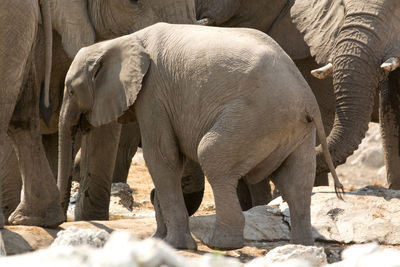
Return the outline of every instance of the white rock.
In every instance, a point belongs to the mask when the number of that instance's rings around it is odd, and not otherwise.
[[[251,261],[244,266],[249,267],[314,267],[308,262],[303,260],[297,259],[291,259],[284,262],[278,262],[272,263],[268,261],[263,257],[261,258],[257,258]]]
[[[245,217],[244,237],[246,242],[259,241],[265,241],[288,240],[290,239],[289,228],[287,224],[283,221],[282,215],[279,209],[267,206],[257,206],[243,213]],[[202,241],[207,240],[212,232],[215,220],[215,215],[209,215],[205,216],[190,217],[190,230],[196,237]]]
[[[97,266],[101,267],[112,266],[144,266],[148,267],[165,266],[186,266],[184,257],[177,254],[175,250],[170,247],[163,241],[156,239],[146,239],[142,241],[138,240],[128,233],[120,231],[122,232],[116,232],[112,234],[109,241],[104,247],[104,249],[99,252],[97,257],[91,257],[91,266]],[[116,256],[118,259],[116,265]]]
[[[331,187],[324,187],[314,188],[314,193],[312,197],[311,216],[314,238],[345,243],[364,243],[373,241],[377,241],[383,244],[400,244],[400,212],[399,208],[400,204],[400,191],[386,189],[373,186],[369,186],[344,195],[344,202],[338,199],[333,191]],[[287,221],[290,223],[289,214],[287,203],[283,203],[281,207],[282,212],[285,216]]]
[[[384,158],[382,146],[380,145],[381,146],[376,146],[368,147],[362,150],[357,158],[352,161],[353,166],[354,165],[361,165],[373,168],[380,168],[385,165],[384,164]]]
[[[54,246],[38,251],[17,256],[5,257],[0,258],[0,266],[27,266],[34,267],[61,266],[76,267],[74,266],[101,267],[113,267],[144,266],[148,267],[165,266],[188,266],[188,259],[176,253],[176,251],[160,240],[152,239],[138,240],[130,234],[126,232],[114,232],[107,243],[103,248],[96,248],[85,245],[75,246]]]
[[[199,267],[214,267],[218,266],[241,267],[242,265],[237,259],[224,256],[224,255],[217,253],[209,253],[198,259],[196,259],[191,262],[188,266]]]
[[[374,267],[379,266],[392,267],[396,267],[400,266],[400,251],[388,248],[384,248],[375,243],[369,243],[371,244],[354,245],[346,249],[342,252],[342,261],[333,264],[328,266],[337,267]]]
[[[51,246],[69,246],[88,245],[94,247],[101,247],[105,244],[109,237],[109,233],[104,230],[96,231],[98,230],[84,229],[80,229],[75,227],[71,227],[67,229],[59,232],[58,231],[56,239],[53,242]]]
[[[302,260],[308,262],[312,266],[322,266],[327,264],[326,255],[322,247],[309,246],[297,245],[286,245],[275,248],[268,253],[263,259],[268,263],[285,262],[292,259]]]

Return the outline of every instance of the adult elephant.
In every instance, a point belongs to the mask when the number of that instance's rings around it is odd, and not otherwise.
[[[160,21],[168,21],[174,23],[193,23],[195,19],[194,0],[172,0],[164,1],[156,0],[144,1],[122,0],[74,0],[70,1],[48,0],[50,8],[54,31],[52,75],[50,85],[50,107],[40,104],[40,113],[42,118],[40,127],[47,157],[54,174],[57,175],[58,131],[58,118],[64,85],[65,75],[74,56],[79,49],[95,42],[112,38],[136,31],[144,27]],[[110,140],[107,135],[98,134],[102,136],[93,154],[101,155],[96,164],[85,163],[85,157],[83,164],[89,164],[89,168],[83,168],[81,175],[82,179],[81,191],[85,193],[78,201],[76,219],[108,219],[109,188],[111,184],[109,170],[114,168],[114,158],[115,151],[112,144],[118,143],[119,137],[112,135]],[[5,212],[15,205],[15,198],[5,198],[9,202],[2,205]],[[18,184],[13,183],[4,188],[2,192],[18,192]],[[10,155],[6,164],[11,165],[15,163],[15,156]],[[7,174],[3,179],[13,176],[18,178],[18,173]],[[41,59],[43,51],[39,49],[37,58]],[[39,78],[40,82],[44,80],[43,74]],[[134,128],[126,126],[130,132]],[[123,155],[127,150],[121,149]],[[44,72],[40,68],[39,73]],[[126,148],[122,143],[121,147]]]
[[[39,68],[43,66],[37,58],[40,49],[46,52],[42,59],[46,62],[45,89],[43,94],[46,106],[48,106],[50,69],[51,63],[51,22],[49,2],[45,1],[41,3],[37,0],[23,0],[9,1],[1,0],[0,5],[0,56],[0,80],[1,84],[0,91],[1,102],[0,131],[0,160],[3,164],[12,152],[11,142],[17,156],[13,156],[14,162],[17,158],[23,182],[23,191],[21,200],[15,211],[10,216],[9,221],[14,224],[22,224],[54,227],[61,223],[64,217],[57,199],[59,197],[56,185],[42,145],[39,126],[39,100],[41,89],[38,83],[39,75]],[[1,173],[7,178],[13,177],[12,171],[7,173],[7,168],[15,168],[17,164],[11,165],[7,164]],[[38,37],[44,28],[46,41],[40,42]],[[4,223],[4,217],[0,210],[0,228]],[[0,192],[4,191],[0,180]],[[0,206],[3,207],[0,196]]]
[[[326,0],[297,0],[293,1],[283,0],[246,1],[234,0],[196,0],[196,10],[198,19],[203,19],[210,25],[233,27],[252,27],[263,31],[273,37],[295,61],[316,95],[323,117],[325,129],[330,133],[328,140],[329,148],[336,166],[344,163],[347,157],[353,153],[365,135],[369,121],[378,122],[380,118],[382,132],[389,187],[396,189],[400,188],[400,167],[398,163],[400,159],[398,134],[400,125],[400,106],[398,94],[399,72],[388,73],[379,67],[390,58],[399,56],[400,2],[391,0],[369,0],[365,1],[355,0],[332,1]],[[326,68],[318,71],[325,71],[324,78],[331,70],[333,75],[325,80],[317,80],[309,74],[317,65],[332,63],[333,68]],[[317,172],[322,173],[328,171],[318,147],[317,164]],[[386,70],[393,70],[396,66],[395,60],[389,60]],[[381,93],[380,104],[377,94],[378,89]]]

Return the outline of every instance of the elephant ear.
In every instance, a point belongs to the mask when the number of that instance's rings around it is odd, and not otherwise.
[[[342,0],[296,0],[291,9],[291,13],[292,19],[298,29],[304,36],[306,42],[310,48],[311,55],[315,57],[318,64],[325,64],[331,61],[331,53],[335,45],[336,40],[345,18],[345,7]]]
[[[119,117],[133,105],[142,87],[142,82],[150,64],[150,59],[148,54],[140,42],[131,36],[126,36],[129,38],[124,37],[123,42],[118,42],[118,46],[106,47],[112,41],[104,42],[98,45],[105,45],[98,50],[104,53],[100,55],[89,64],[89,72],[92,77],[93,87],[93,104],[92,108],[87,114],[87,118],[91,125],[96,127],[116,121]]]
[[[73,59],[78,51],[83,47],[91,45],[95,42],[95,32],[88,16],[87,4],[87,0],[51,0],[51,12],[53,28],[61,35],[63,48],[71,59]]]

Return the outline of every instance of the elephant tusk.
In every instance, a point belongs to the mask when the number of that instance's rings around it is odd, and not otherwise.
[[[328,64],[322,67],[311,71],[311,74],[315,77],[319,79],[324,79],[331,75],[333,71],[333,65],[330,63],[328,63]]]
[[[211,18],[202,18],[204,19],[197,20],[195,24],[199,25],[208,26],[215,26],[216,24],[216,23],[215,19]]]
[[[388,72],[394,71],[396,69],[400,66],[400,58],[398,57],[392,57],[390,58],[384,62],[381,66],[382,69]]]

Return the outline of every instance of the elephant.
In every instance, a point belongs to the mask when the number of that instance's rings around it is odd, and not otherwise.
[[[159,21],[166,21],[174,23],[195,23],[195,13],[193,0],[171,0],[165,1],[155,0],[143,1],[121,0],[75,0],[71,1],[57,0],[48,0],[52,20],[53,36],[53,56],[50,85],[50,107],[45,106],[42,96],[39,109],[41,117],[40,128],[42,135],[42,139],[49,164],[55,177],[57,176],[58,140],[58,120],[61,104],[65,76],[73,58],[79,49],[94,43],[100,41],[130,33]],[[76,219],[108,219],[108,209],[111,181],[109,177],[114,168],[115,150],[111,147],[118,143],[119,137],[115,137],[109,146],[101,146],[101,150],[97,146],[95,154],[103,154],[107,157],[97,159],[96,163],[88,169],[82,168],[82,181],[81,192],[85,192],[84,197],[81,193],[77,205],[77,214]],[[18,192],[22,186],[16,182],[9,181],[18,181],[20,174],[17,170],[1,177],[6,184],[2,194],[9,192]],[[4,212],[8,213],[19,201],[18,197],[6,196],[3,205]],[[126,145],[123,133],[119,147],[119,155],[133,154],[133,144]],[[16,166],[16,155],[8,154],[5,165]],[[44,83],[44,78],[42,64],[38,64],[38,84]],[[42,62],[44,52],[38,44],[36,60]],[[127,124],[124,128],[124,132],[134,133],[135,129]],[[111,142],[99,131],[103,143]],[[114,176],[118,176],[122,168],[116,167]],[[126,161],[120,164],[118,158],[118,165],[126,166]],[[39,38],[38,43],[43,42],[43,38]],[[77,149],[81,140],[77,140]],[[97,177],[96,181],[92,180],[93,176]],[[105,172],[96,171],[101,169]]]
[[[341,196],[339,189],[344,189],[337,177],[328,149],[318,105],[310,88],[288,55],[270,37],[259,31],[251,29],[238,29],[157,23],[132,34],[92,45],[80,50],[71,65],[66,77],[63,101],[59,121],[59,189],[61,195],[67,194],[68,180],[73,168],[72,155],[74,136],[78,129],[85,133],[109,123],[135,121],[139,124],[144,157],[156,188],[154,197],[157,223],[157,230],[154,236],[163,239],[174,247],[184,249],[196,249],[197,245],[189,231],[188,218],[181,187],[182,172],[187,159],[199,163],[213,190],[216,206],[216,221],[212,234],[207,242],[208,246],[221,249],[230,249],[243,247],[244,219],[236,193],[237,182],[243,175],[251,183],[257,183],[270,174],[287,201],[291,214],[291,242],[309,245],[313,243],[310,219],[310,204],[316,164],[315,143],[316,131],[322,143],[325,157],[335,180],[335,191]]]
[[[21,173],[23,188],[20,202],[8,219],[13,224],[21,224],[54,227],[64,221],[64,215],[58,201],[59,193],[49,165],[47,161],[40,134],[39,111],[39,98],[42,97],[45,106],[49,106],[49,84],[52,58],[51,51],[52,42],[50,5],[48,1],[28,0],[2,1],[0,3],[0,52],[0,73],[2,108],[0,126],[0,152],[2,165],[10,158],[14,159],[14,164],[6,164],[7,168],[16,168],[16,159]],[[2,173],[6,182],[15,177],[13,171],[4,169]],[[41,93],[39,69],[44,68],[44,89]],[[0,180],[0,192],[8,192],[7,186]],[[5,219],[1,209],[0,214],[0,227],[4,227]],[[10,208],[7,202],[13,197],[7,198],[5,206],[0,198],[0,207]],[[38,59],[39,51],[43,51],[42,61]],[[12,149],[17,155],[12,155]],[[10,209],[5,214],[10,215]],[[45,38],[40,40],[39,35]],[[21,185],[20,181],[15,183]]]
[[[400,109],[398,101],[398,71],[393,71],[398,54],[399,40],[398,36],[400,26],[398,18],[400,10],[398,1],[385,0],[381,1],[373,0],[362,1],[358,0],[331,1],[303,0],[288,1],[284,0],[251,0],[247,1],[235,0],[196,0],[196,17],[209,25],[228,27],[248,27],[260,30],[271,36],[293,59],[316,96],[322,115],[325,131],[330,133],[328,140],[329,148],[336,166],[342,164],[357,148],[365,134],[369,121],[380,122],[384,148],[389,188],[400,189],[399,144],[398,136]],[[317,148],[317,170],[316,185],[327,185],[327,167],[322,157],[321,148]],[[332,62],[332,67],[325,68],[325,75],[318,75],[322,70],[318,66]],[[385,69],[380,68],[380,64],[387,61]],[[324,77],[326,80],[317,80],[314,76]],[[364,74],[358,70],[368,68]],[[250,196],[241,196],[245,199]]]

